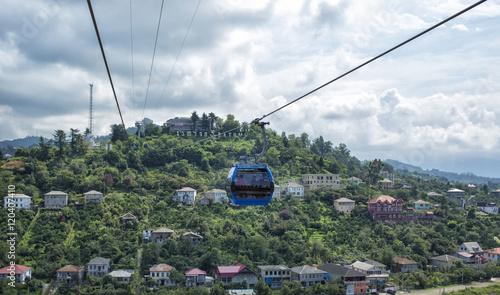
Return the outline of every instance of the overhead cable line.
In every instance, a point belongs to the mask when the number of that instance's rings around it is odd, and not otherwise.
[[[199,0],[194,12],[187,30],[179,50],[177,54],[176,58],[170,72],[163,90],[161,95],[154,110],[155,112],[162,99],[166,89],[168,85],[178,60],[184,45],[190,30],[196,15],[201,2],[201,0]]]
[[[132,0],[129,1],[129,6],[130,10],[129,12],[130,18],[130,28],[131,56],[131,61],[132,81],[132,96],[131,94],[133,109],[133,116],[135,119],[135,112],[136,108],[135,101],[135,83],[134,62],[134,57],[133,36],[133,17]]]
[[[89,9],[92,19],[97,37],[100,47],[103,58],[106,68],[108,76],[114,96],[115,100],[121,120],[124,130],[126,130],[124,122],[120,108],[118,100],[114,86],[109,68],[106,57],[101,39],[98,28],[94,13],[92,7],[91,1],[87,0],[88,5]]]
[[[418,38],[442,25],[455,18],[489,0],[481,0],[471,5],[457,13],[434,25],[412,37],[404,41],[384,52],[363,63],[339,76],[316,88],[299,97],[288,103],[259,118],[254,119],[252,122],[244,124],[242,126],[226,131],[223,133],[188,144],[174,148],[172,150],[186,147],[192,145],[214,138],[218,137],[225,134],[249,125],[253,123],[256,123],[269,116],[283,109],[300,100],[321,89],[346,76],[367,65],[372,62]]]
[[[162,2],[159,16],[157,28],[155,41],[152,59],[151,63],[149,76],[148,83],[146,91],[146,95],[143,108],[142,117],[144,117],[144,113],[148,97],[149,90],[152,73],[155,56],[160,27],[162,15],[162,13],[164,5],[164,0],[162,0]]]
[[[393,51],[414,40],[429,32],[451,20],[466,12],[483,3],[488,0],[481,0],[471,5],[459,12],[453,15],[429,28],[399,44],[382,53],[363,63],[339,76],[297,98],[294,100],[286,104],[259,118],[255,119],[255,121],[259,121],[279,111],[300,100],[321,89],[342,78],[350,74],[374,61]]]

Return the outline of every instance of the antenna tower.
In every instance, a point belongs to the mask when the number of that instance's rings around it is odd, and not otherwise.
[[[92,95],[93,91],[93,84],[89,84],[90,88],[90,95],[89,114],[89,124],[88,128],[90,133],[89,134],[89,138],[92,139],[94,138],[93,132],[94,130],[94,120],[93,103],[93,99]]]

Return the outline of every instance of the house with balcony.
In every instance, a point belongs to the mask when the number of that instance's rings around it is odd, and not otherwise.
[[[192,269],[190,270],[185,272],[186,284],[187,287],[192,287],[201,286],[206,284],[206,272],[202,270],[198,269]]]
[[[340,175],[338,174],[303,174],[302,177],[302,184],[309,187],[311,189],[315,189],[321,187],[329,187],[335,189],[339,189],[341,188],[341,184]]]
[[[347,198],[340,198],[334,201],[334,207],[336,211],[341,212],[348,214],[350,214],[354,208],[355,206],[355,201],[351,200]]]
[[[130,283],[132,281],[135,270],[133,269],[119,269],[114,271],[113,271],[108,274],[110,276],[117,279],[118,282],[126,283]]]
[[[301,185],[297,183],[287,183],[283,188],[284,193],[299,198],[303,199],[304,197],[304,186]]]
[[[95,202],[102,203],[103,201],[103,193],[93,190],[92,190],[83,194],[86,200],[86,203]]]
[[[160,228],[155,230],[154,229],[151,233],[151,241],[153,241],[159,244],[163,244],[165,241],[173,238],[174,231],[170,229],[163,227]]]
[[[196,190],[189,187],[184,187],[184,188],[176,190],[176,192],[173,197],[173,199],[186,205],[194,205],[196,198],[197,191]]]
[[[278,289],[282,288],[284,284],[291,281],[291,269],[284,265],[258,265],[257,268],[258,278],[263,281],[272,289]]]
[[[379,263],[376,265],[371,264],[368,262],[364,262],[356,261],[349,267],[355,270],[366,274],[366,278],[369,282],[369,285],[374,286],[378,290],[383,289],[383,286],[388,283],[389,275],[386,270],[384,265]]]
[[[384,179],[379,181],[378,184],[381,188],[386,189],[390,189],[394,186],[394,182],[392,180],[385,178]]]
[[[446,195],[449,201],[456,203],[458,207],[462,208],[462,210],[465,206],[466,202],[466,195],[465,191],[455,188],[454,188],[447,191]]]
[[[101,257],[98,257],[93,259],[89,262],[87,266],[88,266],[87,271],[90,276],[101,278],[108,274],[110,270],[110,259],[105,258]]]
[[[430,202],[429,202],[422,200],[418,200],[413,203],[414,205],[414,209],[417,210],[429,210],[430,208]]]
[[[479,268],[482,263],[486,262],[487,258],[484,256],[487,252],[482,249],[480,245],[476,242],[465,242],[467,243],[462,243],[454,255],[461,259],[464,263],[470,266],[475,268]]]
[[[57,271],[57,283],[58,285],[65,281],[67,282],[69,286],[81,285],[83,281],[84,277],[84,267],[82,267],[71,265],[67,265],[62,268],[58,270]]]
[[[393,221],[398,222],[402,221],[403,211],[402,206],[404,202],[402,199],[396,199],[386,195],[382,195],[368,201],[367,204],[368,211],[371,213],[372,217],[375,221]]]
[[[498,214],[499,210],[499,206],[494,202],[477,202],[477,209],[478,209],[486,213],[497,214]]]
[[[309,287],[315,284],[321,284],[325,282],[326,278],[327,272],[319,268],[307,265],[291,268],[291,281],[299,281],[303,287]]]
[[[418,269],[418,263],[409,259],[404,258],[400,257],[394,257],[393,260],[394,264],[393,262],[392,272],[397,272],[406,273]]]
[[[490,194],[492,197],[500,197],[500,189],[498,189],[491,191]]]
[[[45,207],[48,208],[59,208],[66,207],[68,204],[68,194],[65,193],[60,191],[52,191],[45,194],[44,193],[45,199]]]
[[[11,194],[5,197],[4,198],[4,208],[6,209],[11,208],[15,208],[16,210],[21,209],[31,209],[31,197],[24,194]]]
[[[169,265],[165,264],[156,264],[158,265],[154,265],[149,269],[150,273],[150,277],[156,281],[159,287],[170,286],[175,286],[175,282],[171,281],[170,279],[170,275],[172,270],[175,270],[175,268]]]
[[[238,263],[238,264],[230,266],[218,266],[215,271],[215,279],[222,282],[226,285],[232,282],[241,283],[245,280],[247,284],[246,288],[253,289],[258,280],[258,276],[251,270],[242,264]]]
[[[14,265],[9,265],[1,269],[0,270],[0,280],[6,278],[11,277],[12,273],[13,273],[15,277],[14,280],[15,284],[24,284],[27,278],[31,278],[31,272],[32,268],[30,267],[25,266],[17,264],[12,264]],[[9,281],[13,281],[11,280],[9,279]]]
[[[330,263],[318,266],[318,269],[323,270],[327,275],[328,280],[331,282],[339,277],[346,286],[346,295],[367,294],[370,282],[366,279],[367,275],[366,274],[356,270],[336,264]]]
[[[210,198],[214,199],[214,203],[220,203],[228,201],[227,193],[225,190],[217,189],[213,189],[211,190],[210,190],[205,193],[205,197]]]

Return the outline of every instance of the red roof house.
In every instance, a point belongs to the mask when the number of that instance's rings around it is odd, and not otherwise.
[[[24,266],[16,264],[12,265],[10,265],[1,269],[0,270],[0,279],[4,279],[3,278],[15,276],[15,283],[20,284],[24,284],[26,278],[29,277],[31,278],[31,267]]]
[[[190,287],[199,286],[205,284],[206,280],[205,281],[206,276],[206,272],[202,270],[198,269],[193,269],[185,272],[186,280],[186,286]]]
[[[258,280],[258,276],[254,272],[243,265],[239,263],[232,266],[220,266],[216,268],[215,273],[215,279],[220,281],[224,283],[224,284],[228,284],[232,282],[242,282],[246,280],[247,284],[246,288],[253,288],[255,284],[256,284]]]

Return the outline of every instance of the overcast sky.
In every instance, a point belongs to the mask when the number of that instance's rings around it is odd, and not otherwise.
[[[151,80],[150,71],[161,4],[160,0],[137,1],[93,0],[93,7],[126,126],[147,116],[160,125],[171,117],[213,112],[221,118],[233,113],[238,120],[246,122],[266,114],[474,3],[470,0],[399,1],[395,0],[281,1],[207,0],[165,0]],[[307,132],[311,139],[321,135],[335,145],[345,142],[358,159],[390,158],[422,167],[458,172],[472,172],[478,175],[500,177],[500,105],[498,101],[500,90],[500,2],[490,0],[441,27],[329,86],[267,118],[272,129],[298,135]],[[76,128],[82,131],[88,126],[89,82],[94,84],[95,135],[110,133],[110,126],[120,120],[86,1],[54,0],[2,0],[0,8],[0,140],[36,135],[52,137],[54,130]]]

